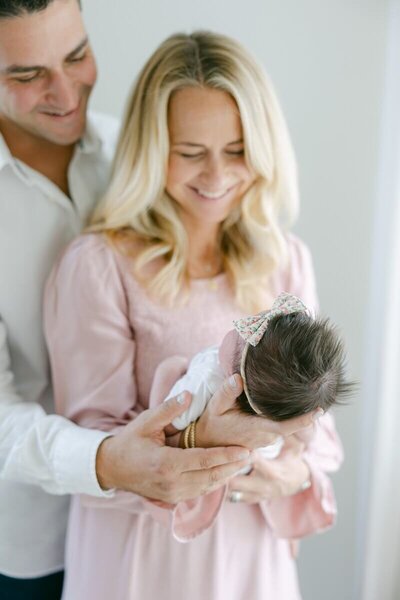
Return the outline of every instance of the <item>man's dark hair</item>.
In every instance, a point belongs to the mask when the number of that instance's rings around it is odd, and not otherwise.
[[[245,373],[246,383],[252,404],[265,416],[275,421],[281,421],[307,413],[319,408],[326,411],[334,404],[342,404],[344,399],[354,389],[354,384],[345,380],[345,355],[343,345],[334,326],[326,319],[313,319],[305,313],[294,314],[274,317],[268,325],[267,330],[257,346],[249,346],[245,361]],[[246,413],[255,415],[244,392],[238,399],[239,406]],[[235,356],[235,372],[240,372],[240,356]]]
[[[7,18],[20,16],[27,13],[32,13],[41,11],[46,9],[49,5],[56,0],[0,0],[0,18]],[[81,0],[77,0],[77,1],[81,8]]]

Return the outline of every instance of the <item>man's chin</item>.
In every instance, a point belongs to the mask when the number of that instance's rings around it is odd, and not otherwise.
[[[61,120],[58,121],[50,117],[44,119],[37,128],[36,135],[41,138],[55,144],[63,146],[68,146],[74,144],[80,140],[84,134],[86,126],[86,115],[79,114],[81,115],[77,115],[73,121],[65,120],[65,122]]]
[[[63,146],[69,146],[74,144],[78,142],[83,136],[85,131],[86,124],[84,121],[79,127],[75,127],[70,129],[71,130],[66,129],[62,130],[49,128],[45,130],[36,131],[36,137],[42,140],[56,145]]]
[[[84,131],[83,130],[80,134],[76,134],[69,136],[62,136],[58,135],[50,136],[46,136],[44,139],[49,142],[56,145],[61,146],[70,146],[76,144],[82,137],[84,133]]]

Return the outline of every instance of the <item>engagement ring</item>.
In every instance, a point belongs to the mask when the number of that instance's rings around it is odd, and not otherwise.
[[[307,480],[303,482],[300,487],[300,491],[304,491],[311,487],[311,481],[309,480]]]
[[[238,491],[232,491],[229,498],[230,502],[235,503],[237,503],[241,501],[243,496],[242,492]]]

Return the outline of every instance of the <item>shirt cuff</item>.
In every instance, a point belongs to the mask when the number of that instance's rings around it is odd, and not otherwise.
[[[98,497],[113,497],[116,490],[103,490],[99,484],[96,473],[96,457],[98,449],[103,440],[110,436],[110,432],[104,432],[82,428],[71,423],[71,426],[63,430],[58,437],[55,452],[55,471],[59,484],[59,488],[63,490],[68,494],[85,494]]]

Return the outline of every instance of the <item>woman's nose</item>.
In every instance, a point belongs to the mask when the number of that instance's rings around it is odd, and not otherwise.
[[[212,157],[208,157],[204,167],[203,174],[204,181],[211,187],[215,188],[224,183],[226,170],[226,165],[224,160],[220,157],[210,156]]]

